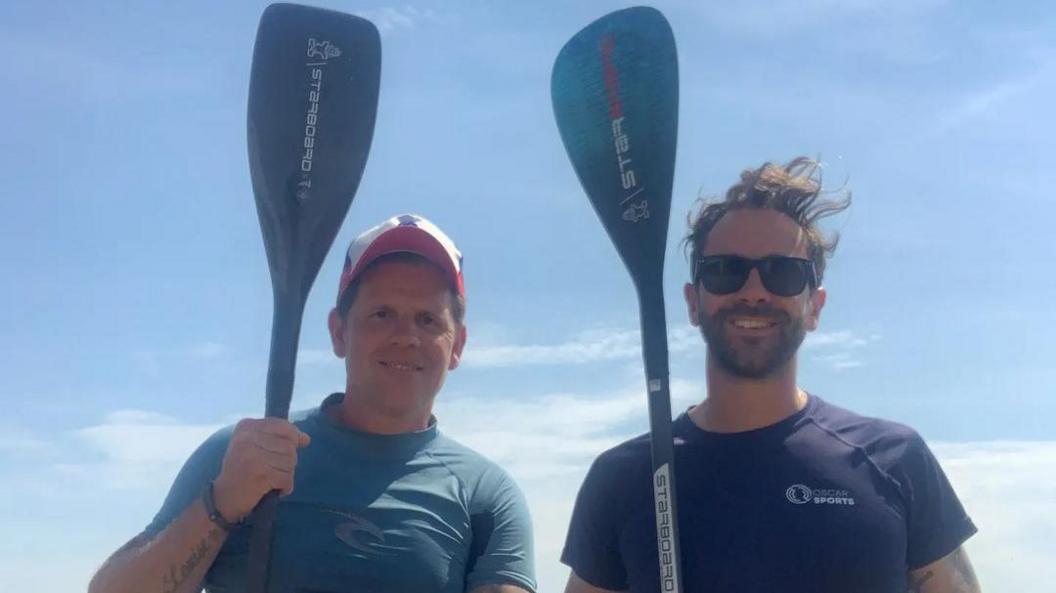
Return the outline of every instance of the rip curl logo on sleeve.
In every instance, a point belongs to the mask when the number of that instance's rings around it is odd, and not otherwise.
[[[855,500],[847,490],[833,489],[815,489],[803,484],[794,484],[786,489],[785,494],[787,500],[791,503],[797,505],[816,504],[839,505],[852,506],[856,504]]]

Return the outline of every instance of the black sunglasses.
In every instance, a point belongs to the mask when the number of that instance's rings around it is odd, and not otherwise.
[[[786,256],[769,256],[757,259],[748,258],[736,255],[713,255],[701,257],[697,262],[695,280],[703,285],[708,292],[718,295],[727,295],[737,292],[745,285],[752,269],[758,269],[763,286],[770,292],[779,296],[788,297],[800,294],[808,285],[817,286],[818,280],[813,261],[802,258]]]

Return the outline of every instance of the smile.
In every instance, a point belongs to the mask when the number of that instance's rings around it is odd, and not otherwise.
[[[753,318],[739,318],[731,321],[731,324],[735,327],[739,329],[757,330],[758,329],[768,329],[777,326],[777,322],[769,319]]]
[[[423,367],[414,364],[391,361],[378,361],[380,365],[393,370],[403,372],[415,372],[423,370]]]

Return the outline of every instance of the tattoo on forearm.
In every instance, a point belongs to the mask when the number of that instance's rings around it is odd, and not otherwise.
[[[208,556],[219,532],[219,529],[213,529],[197,544],[193,547],[188,558],[181,565],[170,565],[168,574],[163,577],[163,590],[167,593],[175,593],[195,571],[204,558]]]
[[[934,572],[929,570],[922,575],[912,576],[911,575],[909,593],[922,593],[924,590],[924,585],[935,577]]]
[[[958,549],[934,565],[938,568],[923,569],[915,574],[910,574],[909,593],[980,593],[980,587],[966,553],[962,549]]]
[[[955,591],[959,593],[979,593],[980,587],[966,553],[959,547],[954,553],[951,559]]]

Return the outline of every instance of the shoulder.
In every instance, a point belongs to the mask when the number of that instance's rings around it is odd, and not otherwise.
[[[651,459],[650,436],[646,433],[627,440],[602,452],[592,463],[584,479],[581,491],[581,495],[590,496],[590,492],[610,493],[627,493],[627,484],[642,484],[648,486],[651,482]]]
[[[914,429],[902,423],[880,418],[865,416],[824,401],[818,398],[817,406],[811,417],[813,424],[826,435],[859,451],[883,472],[894,477],[901,473],[921,470],[923,465],[935,464],[934,457],[921,435]]]
[[[511,475],[499,464],[475,450],[438,431],[437,436],[424,452],[441,464],[459,480],[471,501],[477,502],[509,497],[523,498],[519,487]]]
[[[915,447],[923,444],[923,440],[917,431],[905,424],[881,418],[865,416],[825,401],[816,397],[817,403],[810,419],[819,429],[833,437],[871,454],[884,454],[897,456],[908,448]]]
[[[596,470],[604,473],[635,471],[650,471],[650,435],[646,433],[627,440],[601,453],[595,461],[592,467],[592,471]]]
[[[319,420],[323,413],[323,406],[327,404],[324,401],[324,404],[305,409],[299,410],[292,412],[288,415],[288,421],[299,429],[306,432],[313,429],[317,425]]]
[[[201,443],[188,460],[187,465],[215,464],[218,468],[229,444],[237,424],[232,424],[223,427],[217,430],[209,436]]]

